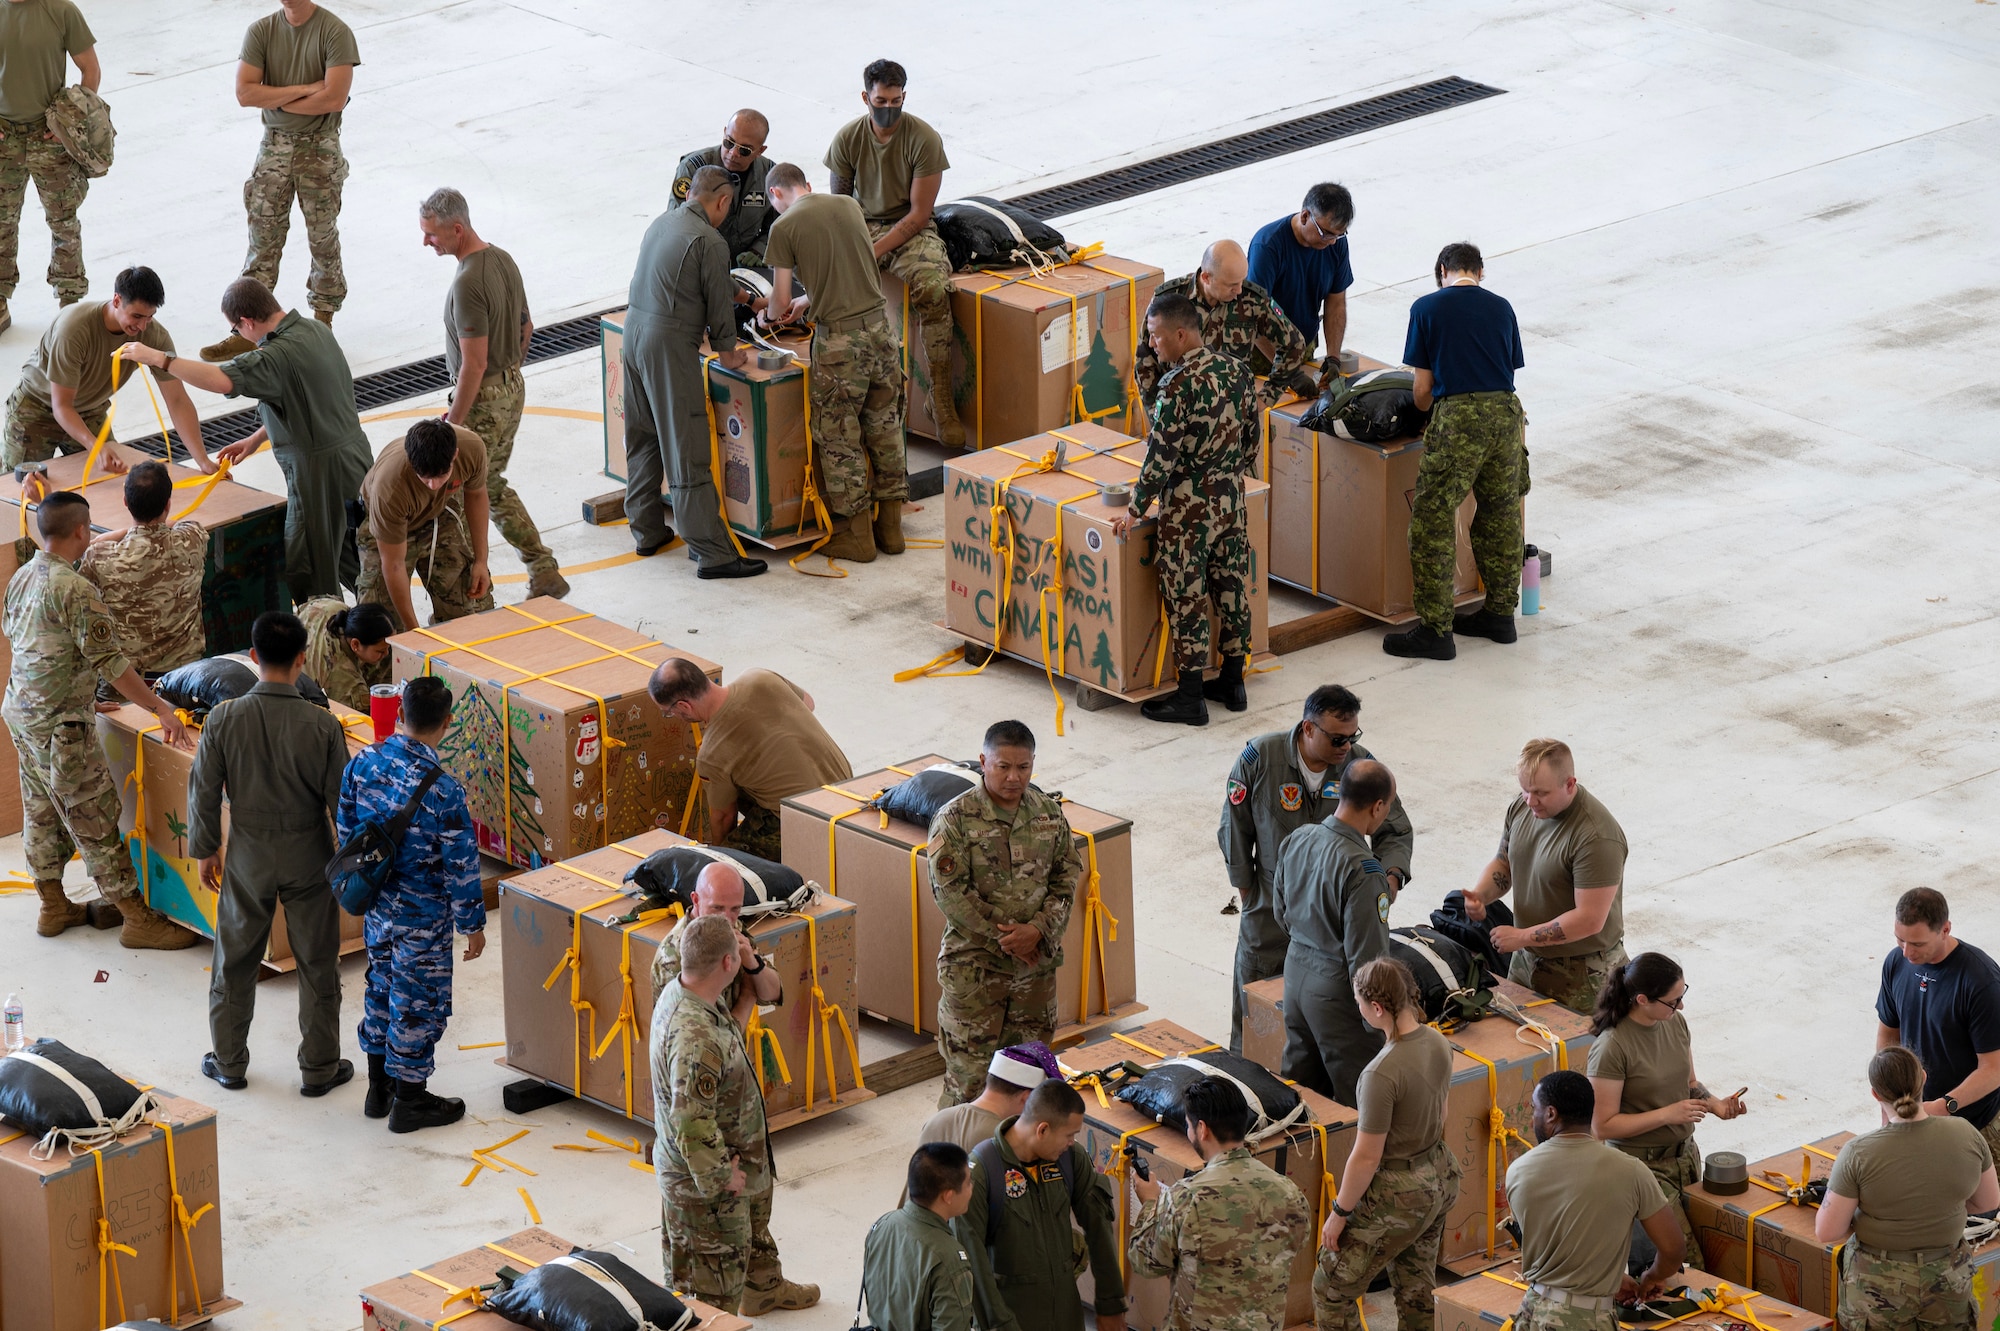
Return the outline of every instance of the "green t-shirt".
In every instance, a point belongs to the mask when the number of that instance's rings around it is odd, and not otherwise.
[[[0,120],[31,121],[43,116],[55,95],[65,86],[65,57],[89,51],[96,41],[77,5],[70,0],[0,0]]]
[[[773,225],[766,248],[766,261],[772,268],[791,268],[811,296],[812,318],[821,323],[884,312],[885,306],[877,263],[860,205],[851,197],[809,193],[797,200]]]
[[[835,136],[823,161],[834,176],[851,180],[854,195],[869,222],[893,222],[902,219],[910,209],[912,181],[915,177],[940,174],[950,167],[941,137],[927,122],[906,114],[900,119],[888,144],[882,144],[872,134],[870,117],[862,116],[842,128]]]
[[[1629,1016],[1593,1042],[1588,1057],[1588,1076],[1623,1082],[1620,1112],[1638,1114],[1659,1110],[1690,1097],[1692,1073],[1690,1032],[1682,1015],[1677,1013],[1648,1027]],[[1620,1140],[1627,1144],[1647,1147],[1674,1144],[1694,1135],[1693,1123],[1664,1125]]]
[[[175,346],[163,325],[155,319],[136,340],[120,330],[107,330],[104,314],[108,301],[80,301],[62,310],[45,331],[35,351],[23,367],[21,381],[24,390],[44,404],[51,404],[51,384],[66,386],[74,391],[74,407],[81,416],[90,417],[104,410],[112,395],[112,352],[134,340],[171,355]],[[136,366],[129,363],[121,364],[119,384],[129,383]],[[154,370],[154,378],[164,384],[171,378],[164,371]]]
[[[1452,1073],[1452,1049],[1448,1040],[1434,1028],[1420,1025],[1415,1031],[1388,1042],[1360,1072],[1357,1087],[1360,1132],[1385,1133],[1384,1158],[1407,1158],[1425,1153],[1441,1139],[1443,1115]]]
[[[1516,926],[1531,930],[1575,908],[1575,890],[1619,886],[1603,927],[1596,935],[1531,949],[1538,955],[1552,957],[1585,955],[1623,944],[1622,887],[1627,850],[1625,834],[1603,804],[1579,785],[1568,808],[1548,820],[1536,818],[1519,795],[1508,808],[1498,854],[1510,862]]]
[[[275,87],[301,86],[321,81],[330,67],[361,64],[355,37],[348,25],[322,6],[316,6],[306,22],[294,28],[282,10],[255,21],[247,30],[239,58],[245,64],[261,69],[265,85]],[[262,111],[262,123],[267,127],[293,132],[310,132],[330,127],[337,129],[342,118],[339,111],[316,115],[301,115],[275,108]]]
[[[482,381],[491,381],[506,371],[519,369],[523,360],[522,330],[528,307],[521,275],[510,255],[499,247],[490,245],[461,261],[448,292],[444,314],[447,335],[445,357],[448,372],[455,381],[461,366],[460,338],[488,338],[486,370]]]
[[[1985,1170],[1995,1163],[1981,1132],[1963,1118],[1944,1117],[1892,1122],[1849,1141],[1840,1151],[1830,1171],[1828,1192],[1858,1201],[1853,1230],[1862,1244],[1892,1252],[1955,1248],[1963,1235],[1967,1204]]]
[[[1507,1202],[1523,1233],[1522,1279],[1583,1296],[1602,1297],[1614,1295],[1626,1270],[1633,1223],[1654,1215],[1668,1205],[1664,1192],[1646,1164],[1584,1134],[1552,1137],[1517,1159],[1506,1171]]]

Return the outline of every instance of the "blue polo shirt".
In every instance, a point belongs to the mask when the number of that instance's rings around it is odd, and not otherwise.
[[[1524,365],[1520,333],[1514,312],[1508,300],[1477,286],[1448,286],[1417,299],[1412,306],[1402,361],[1411,368],[1430,370],[1434,377],[1434,398],[1479,392],[1513,392],[1515,387],[1513,371]]]
[[[1303,335],[1309,349],[1318,346],[1324,302],[1329,294],[1346,291],[1353,283],[1347,236],[1343,236],[1327,249],[1313,249],[1299,243],[1292,231],[1290,215],[1267,225],[1256,232],[1248,250],[1249,280],[1263,287]]]

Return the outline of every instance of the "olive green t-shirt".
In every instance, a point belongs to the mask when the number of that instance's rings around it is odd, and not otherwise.
[[[829,322],[885,312],[877,262],[860,206],[852,197],[808,193],[797,199],[773,225],[766,248],[766,263],[775,268],[792,268],[811,296],[812,317],[817,322]]]
[[[1619,886],[1602,930],[1588,937],[1532,948],[1537,955],[1552,957],[1584,955],[1623,944],[1622,889],[1627,849],[1625,834],[1603,804],[1579,784],[1570,805],[1556,817],[1538,820],[1528,809],[1524,797],[1517,796],[1506,812],[1498,854],[1509,861],[1517,928],[1533,929],[1575,908],[1575,890]]]
[[[482,382],[494,380],[506,371],[519,369],[523,360],[522,331],[528,305],[520,272],[509,253],[491,244],[460,261],[447,295],[444,316],[447,333],[445,359],[448,373],[455,382],[462,363],[460,338],[487,337],[487,363]]]
[[[712,807],[746,801],[775,813],[783,799],[826,784],[850,779],[853,773],[846,757],[805,704],[802,692],[788,680],[768,670],[752,669],[728,684],[728,699],[704,729],[696,765]]]
[[[90,50],[96,41],[79,8],[70,0],[0,0],[0,119],[29,122],[43,116],[56,94],[65,86],[67,57]]]
[[[79,301],[61,311],[44,333],[36,349],[23,368],[20,381],[25,390],[44,404],[50,403],[52,384],[72,389],[75,409],[86,418],[104,410],[112,395],[112,353],[132,340],[171,355],[175,346],[165,328],[155,319],[137,339],[105,326],[107,301]],[[129,383],[137,365],[123,362],[119,370],[119,384]],[[171,378],[164,370],[154,370],[154,378],[164,385]]]
[[[294,28],[281,10],[256,21],[248,28],[239,57],[242,63],[262,69],[263,84],[273,87],[303,86],[321,81],[330,67],[360,65],[356,37],[346,23],[319,5],[304,23]],[[267,127],[293,132],[310,132],[330,127],[337,129],[342,119],[340,110],[318,115],[302,115],[276,108],[262,110],[262,123]]]
[[[369,530],[376,541],[403,545],[412,531],[441,517],[452,498],[467,490],[484,490],[487,479],[487,450],[478,433],[454,425],[458,445],[447,484],[433,491],[408,461],[402,436],[388,443],[362,481],[362,496],[366,503]]]
[[[1552,1137],[1517,1159],[1506,1171],[1506,1198],[1523,1234],[1522,1279],[1583,1296],[1603,1297],[1615,1294],[1627,1267],[1633,1222],[1655,1215],[1669,1203],[1646,1164],[1584,1134]]]
[[[1955,1248],[1963,1235],[1967,1203],[1993,1159],[1981,1132],[1961,1117],[1939,1117],[1910,1122],[1893,1122],[1854,1138],[1842,1147],[1831,1169],[1828,1192],[1858,1201],[1853,1230],[1862,1244],[1892,1252]]]
[[[1677,1013],[1648,1027],[1629,1016],[1592,1042],[1588,1059],[1588,1077],[1622,1081],[1620,1112],[1638,1114],[1665,1108],[1690,1097],[1692,1073],[1690,1032],[1682,1015]],[[1649,1147],[1681,1142],[1694,1134],[1693,1123],[1664,1125],[1620,1140],[1628,1144]]]
[[[927,122],[906,113],[898,122],[890,141],[885,145],[875,138],[868,115],[850,122],[836,134],[823,161],[834,176],[851,180],[854,196],[870,222],[895,222],[909,213],[913,178],[941,173],[950,167],[940,135]]]
[[[1420,1025],[1415,1031],[1386,1043],[1359,1074],[1356,1096],[1360,1113],[1358,1131],[1385,1134],[1384,1158],[1406,1158],[1422,1154],[1441,1140],[1443,1114],[1452,1073],[1452,1049],[1448,1040],[1434,1028]]]

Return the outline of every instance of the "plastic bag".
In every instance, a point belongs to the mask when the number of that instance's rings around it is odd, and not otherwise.
[[[535,1331],[685,1331],[699,1324],[695,1314],[668,1290],[644,1277],[612,1254],[589,1250],[579,1250],[552,1260],[508,1282],[487,1300],[485,1310]]]
[[[932,215],[955,272],[986,266],[1059,263],[1068,261],[1068,248],[1061,232],[1023,211],[982,195],[937,206]]]
[[[755,914],[754,906],[768,903],[785,904],[806,886],[804,878],[791,868],[732,848],[711,846],[673,846],[652,853],[626,874],[625,881],[634,884],[647,896],[649,906],[679,905],[685,913],[693,911],[695,886],[702,871],[712,863],[728,862],[742,874],[745,886],[744,905],[747,913]]]
[[[1305,1104],[1295,1089],[1265,1068],[1245,1058],[1222,1051],[1208,1051],[1168,1060],[1142,1071],[1142,1075],[1118,1088],[1117,1098],[1164,1125],[1185,1133],[1183,1106],[1186,1089],[1207,1076],[1219,1075],[1237,1084],[1252,1112],[1252,1129],[1247,1139],[1254,1142],[1282,1131],[1309,1117]]]
[[[193,662],[169,672],[155,683],[155,691],[176,707],[188,711],[199,722],[218,704],[246,695],[259,681],[257,669],[244,655],[230,654]],[[327,696],[317,682],[302,671],[296,684],[302,697],[323,709],[329,706]]]
[[[979,784],[982,776],[974,766],[955,764],[935,764],[883,792],[869,806],[887,813],[890,817],[913,823],[927,829],[935,817],[947,805]]]
[[[1304,428],[1359,442],[1382,443],[1422,434],[1430,415],[1414,406],[1414,372],[1397,367],[1367,371],[1347,378],[1336,376],[1301,421]]]
[[[1490,1004],[1494,980],[1481,956],[1439,930],[1424,926],[1394,928],[1390,932],[1390,954],[1409,968],[1418,983],[1426,1021],[1437,1021],[1449,1017],[1459,1021],[1478,1020]]]
[[[38,1159],[50,1159],[56,1146],[66,1141],[72,1154],[107,1144],[138,1126],[161,1101],[154,1093],[141,1091],[93,1059],[53,1039],[43,1038],[0,1059],[0,1118],[28,1133],[44,1134],[31,1153]]]

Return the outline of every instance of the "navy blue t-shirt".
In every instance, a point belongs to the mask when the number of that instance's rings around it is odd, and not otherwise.
[[[1877,1011],[1881,1024],[1900,1030],[1900,1043],[1917,1054],[1926,1072],[1925,1100],[1941,1099],[1975,1071],[1979,1053],[2000,1050],[2000,966],[1983,950],[1962,941],[1938,964],[1913,965],[1895,948],[1884,959]],[[1983,1130],[2000,1109],[2000,1089],[1975,1102],[1960,1105],[1958,1115]]]
[[[1524,365],[1519,327],[1509,301],[1478,286],[1446,286],[1413,302],[1402,362],[1412,368],[1430,370],[1434,377],[1433,398],[1478,392],[1512,392],[1515,388],[1513,371]]]
[[[1248,250],[1249,280],[1263,287],[1299,330],[1310,349],[1318,345],[1324,302],[1329,294],[1346,291],[1353,283],[1347,236],[1343,236],[1327,249],[1313,249],[1299,243],[1292,231],[1289,215],[1256,231]]]

